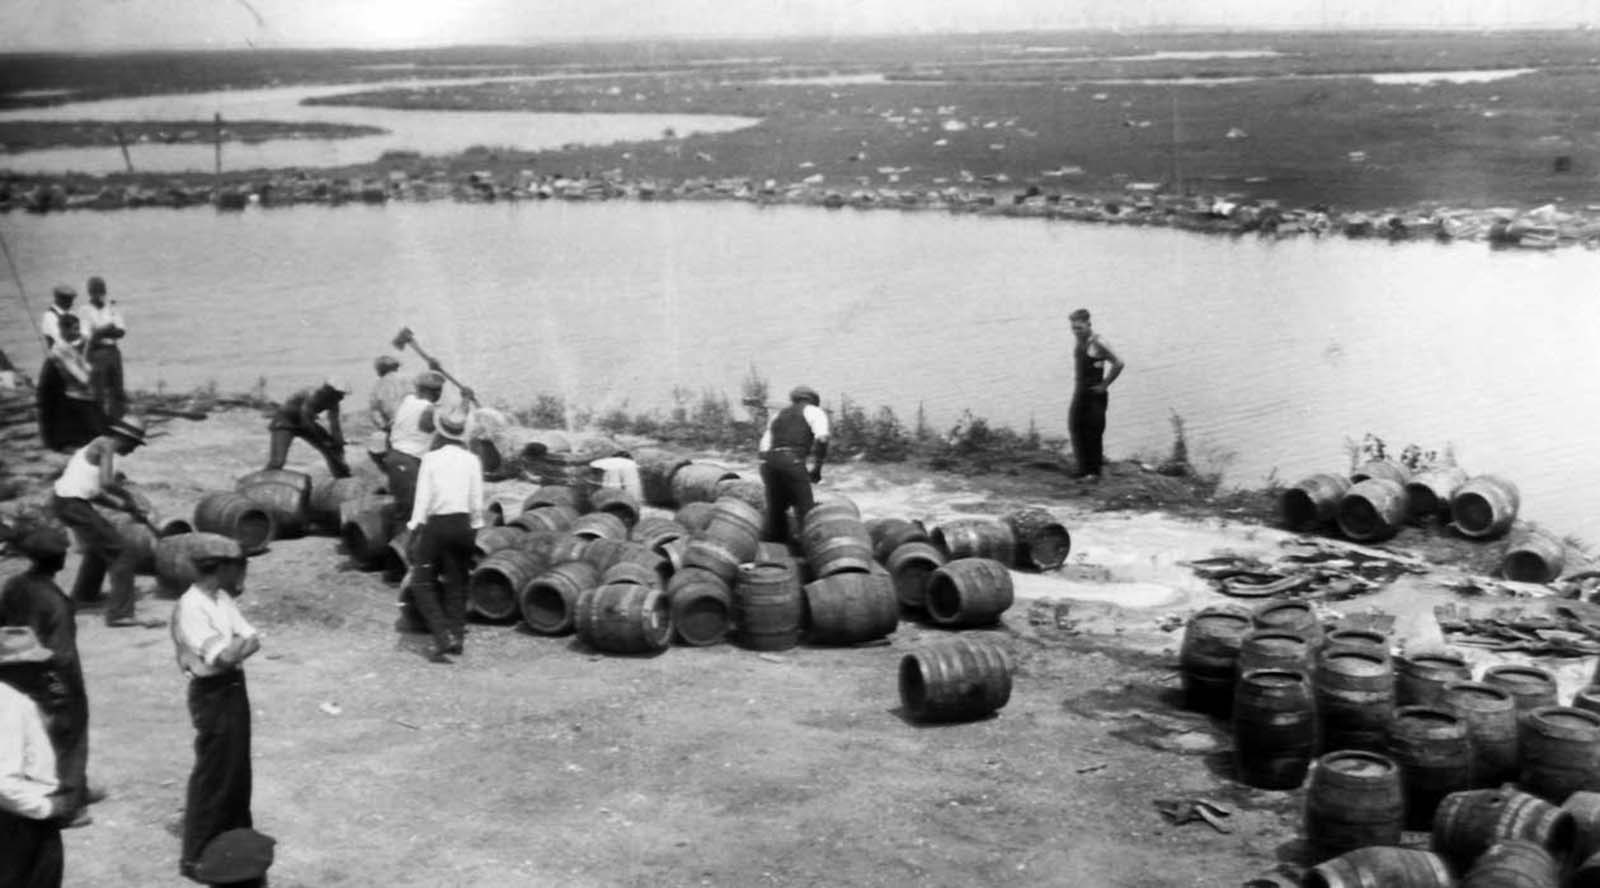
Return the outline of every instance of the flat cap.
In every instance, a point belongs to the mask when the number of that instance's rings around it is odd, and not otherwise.
[[[808,386],[803,385],[793,388],[789,394],[790,402],[799,401],[808,401],[814,405],[820,406],[820,395],[813,389]]]

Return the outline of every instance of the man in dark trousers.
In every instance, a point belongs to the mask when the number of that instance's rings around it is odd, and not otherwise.
[[[85,807],[90,801],[86,779],[89,713],[85,686],[76,643],[76,628],[73,604],[53,578],[64,566],[69,541],[66,531],[55,524],[42,524],[27,530],[11,546],[30,559],[28,570],[9,579],[0,590],[0,626],[31,628],[52,654],[42,696],[35,698],[47,717],[47,728],[57,760],[60,791],[80,812],[71,826],[88,825],[89,819]]]
[[[427,452],[420,464],[412,511],[406,524],[412,535],[410,591],[415,605],[434,640],[431,662],[450,663],[449,654],[463,654],[468,572],[473,555],[476,531],[484,525],[484,493],[481,461],[465,445],[467,415],[460,412],[435,416],[437,447]]]
[[[98,601],[101,585],[109,573],[111,594],[104,617],[108,627],[158,626],[162,623],[135,619],[136,596],[135,581],[137,553],[122,543],[121,533],[94,507],[101,506],[126,512],[147,521],[117,469],[117,460],[145,443],[144,424],[135,416],[125,416],[107,423],[107,431],[74,453],[54,485],[50,508],[53,514],[76,534],[84,554],[72,590],[73,600],[80,605]]]
[[[1078,466],[1073,477],[1092,482],[1099,480],[1104,461],[1103,441],[1108,403],[1108,388],[1124,370],[1124,363],[1104,340],[1093,332],[1089,310],[1079,308],[1069,315],[1076,342],[1074,353],[1075,367],[1075,386],[1068,417],[1069,435]]]
[[[102,277],[90,277],[87,284],[89,304],[78,310],[82,331],[88,342],[87,357],[91,370],[91,388],[102,416],[107,419],[120,417],[127,409],[127,399],[123,378],[123,364],[119,344],[126,332],[124,321],[114,302],[108,301],[106,284]]]
[[[241,615],[230,590],[244,590],[245,559],[236,542],[221,538],[191,554],[197,578],[175,604],[171,624],[178,666],[189,679],[187,702],[195,734],[195,760],[185,796],[180,874],[200,882],[196,869],[208,842],[227,831],[252,827],[251,713],[242,663],[261,648],[257,632]]]
[[[820,407],[820,395],[808,386],[798,386],[790,392],[790,405],[777,412],[770,420],[759,443],[760,473],[766,492],[768,513],[764,536],[767,540],[782,542],[788,539],[787,515],[790,508],[794,510],[797,529],[803,528],[804,520],[814,503],[811,484],[821,480],[821,469],[827,455],[830,427],[828,416]],[[806,465],[808,455],[815,459],[808,472]]]
[[[299,390],[286,399],[276,411],[269,426],[270,444],[267,469],[283,469],[291,445],[296,438],[303,439],[321,453],[335,479],[352,475],[343,453],[345,442],[341,428],[340,407],[343,399],[351,390],[349,383],[340,378],[330,377],[317,386]],[[327,427],[317,421],[317,417],[326,414]]]
[[[405,396],[396,408],[389,430],[389,448],[383,460],[389,494],[395,498],[395,515],[398,523],[406,521],[411,514],[422,458],[432,449],[435,433],[434,413],[442,395],[445,380],[442,374],[431,370],[418,375],[414,384],[414,392]]]
[[[76,811],[68,796],[60,792],[54,751],[45,727],[45,718],[34,698],[34,688],[42,681],[52,652],[42,646],[31,629],[24,627],[0,627],[0,885],[22,888],[61,888],[64,872],[64,853],[60,832]]]

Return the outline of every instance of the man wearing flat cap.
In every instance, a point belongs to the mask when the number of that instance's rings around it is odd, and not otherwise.
[[[62,284],[53,287],[53,305],[44,312],[41,320],[40,331],[45,341],[45,346],[47,350],[60,340],[60,321],[64,316],[74,314],[74,305],[77,294],[76,290],[69,285]]]
[[[820,406],[820,397],[814,389],[801,385],[790,391],[790,405],[772,415],[759,443],[760,473],[766,492],[768,513],[764,535],[767,540],[782,542],[788,539],[788,511],[793,508],[797,527],[801,526],[814,503],[811,484],[821,480],[821,469],[827,455],[830,427],[828,416]],[[808,472],[806,465],[808,455],[814,460]]]
[[[185,797],[179,874],[202,882],[198,871],[203,851],[212,840],[230,830],[252,827],[251,715],[243,662],[261,649],[258,633],[242,616],[231,592],[242,593],[246,559],[236,541],[223,537],[207,537],[191,554],[197,577],[174,606],[171,627],[178,667],[189,679],[187,703],[196,736],[194,744],[195,758]]]
[[[11,546],[29,558],[29,567],[0,586],[0,627],[25,627],[31,629],[53,656],[47,666],[49,674],[35,699],[47,717],[47,728],[56,757],[61,792],[82,812],[90,801],[87,780],[89,706],[76,641],[75,607],[53,578],[63,567],[69,543],[66,531],[58,525],[41,523],[23,530]],[[81,812],[72,825],[87,825],[88,815]]]
[[[369,420],[374,429],[367,446],[369,456],[380,469],[384,470],[384,457],[390,448],[389,436],[398,408],[412,390],[412,380],[398,372],[400,361],[391,355],[380,355],[373,363],[378,380],[375,384],[369,402]]]
[[[269,425],[270,441],[267,470],[284,468],[290,447],[296,438],[304,440],[320,452],[334,478],[345,478],[352,474],[343,454],[345,442],[341,427],[340,408],[343,398],[351,392],[350,384],[341,377],[329,377],[319,385],[296,391],[278,407]],[[318,417],[326,415],[327,427],[318,422]]]
[[[51,513],[75,533],[84,554],[72,591],[73,600],[80,605],[97,601],[103,581],[110,575],[110,595],[104,616],[108,627],[152,626],[135,618],[135,577],[137,553],[123,544],[120,532],[95,507],[100,506],[125,512],[144,522],[149,520],[127,488],[117,468],[118,458],[129,454],[146,442],[144,425],[137,416],[125,416],[107,423],[107,431],[75,452],[54,484]]]
[[[389,431],[389,449],[383,460],[389,494],[395,498],[394,515],[398,523],[406,520],[411,514],[421,462],[425,454],[432,449],[435,433],[434,413],[441,398],[445,380],[440,372],[429,370],[418,375],[414,382],[414,391],[403,398],[396,409]]]
[[[28,888],[61,888],[64,871],[64,853],[60,834],[62,826],[72,819],[76,809],[71,799],[60,791],[54,752],[45,725],[45,717],[32,697],[31,688],[42,681],[45,667],[53,655],[27,627],[4,627],[0,629],[0,885]]]

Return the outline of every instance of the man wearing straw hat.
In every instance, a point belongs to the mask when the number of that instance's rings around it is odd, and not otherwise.
[[[45,665],[51,660],[53,652],[41,645],[32,629],[25,627],[0,627],[0,885],[28,888],[61,888],[64,871],[64,854],[60,832],[76,811],[72,799],[60,791],[54,752],[46,730],[43,714],[32,698],[32,688],[43,680]]]
[[[243,663],[260,649],[259,633],[241,615],[230,592],[243,591],[244,555],[236,541],[215,536],[190,553],[198,577],[174,605],[171,631],[179,667],[189,679],[187,702],[195,733],[195,760],[186,791],[179,873],[198,882],[197,866],[209,841],[231,830],[252,827],[251,716]]]
[[[413,508],[407,525],[413,534],[411,596],[435,642],[431,662],[450,663],[449,654],[462,654],[464,645],[467,569],[473,554],[476,530],[483,526],[484,499],[481,460],[465,446],[467,418],[463,412],[435,415],[437,447],[422,457]]]
[[[821,481],[821,469],[827,455],[830,430],[828,415],[820,408],[820,397],[814,389],[803,385],[790,391],[790,405],[773,415],[759,442],[760,473],[766,492],[768,511],[764,539],[781,542],[788,538],[788,511],[793,506],[796,522],[802,525],[814,502],[811,484]],[[806,465],[808,455],[815,459],[808,472]]]
[[[297,438],[303,439],[321,453],[334,478],[344,478],[352,475],[343,453],[345,443],[341,427],[340,406],[343,398],[351,392],[350,382],[338,377],[329,377],[318,386],[302,389],[293,394],[280,405],[269,424],[270,442],[267,469],[283,469],[293,441]],[[326,415],[327,427],[318,422],[318,416]]]
[[[12,547],[30,559],[28,570],[9,579],[0,590],[0,626],[30,628],[53,655],[48,665],[50,676],[36,700],[48,717],[48,729],[59,767],[60,791],[81,811],[71,826],[81,826],[90,823],[85,807],[91,802],[86,778],[89,711],[84,680],[76,642],[76,625],[73,605],[53,579],[64,564],[69,542],[66,532],[59,525],[42,523],[22,529]]]
[[[80,605],[97,601],[102,583],[109,572],[111,593],[105,612],[105,622],[110,627],[159,626],[161,621],[138,621],[135,616],[135,553],[124,545],[118,530],[94,508],[98,505],[126,512],[143,521],[149,521],[127,490],[117,468],[117,458],[131,453],[146,442],[144,425],[138,417],[126,416],[107,422],[107,432],[76,451],[55,483],[50,509],[56,517],[74,531],[84,555],[72,588],[72,599]]]

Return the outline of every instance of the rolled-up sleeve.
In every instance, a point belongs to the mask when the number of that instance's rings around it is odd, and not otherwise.
[[[6,699],[0,699],[0,809],[22,817],[38,820],[48,819],[52,812],[51,796],[60,785],[48,776],[56,773],[55,757],[37,709],[29,699],[9,687],[0,687]]]
[[[831,435],[830,423],[827,413],[819,407],[812,405],[807,405],[803,412],[803,414],[814,437],[818,441],[827,441]]]

